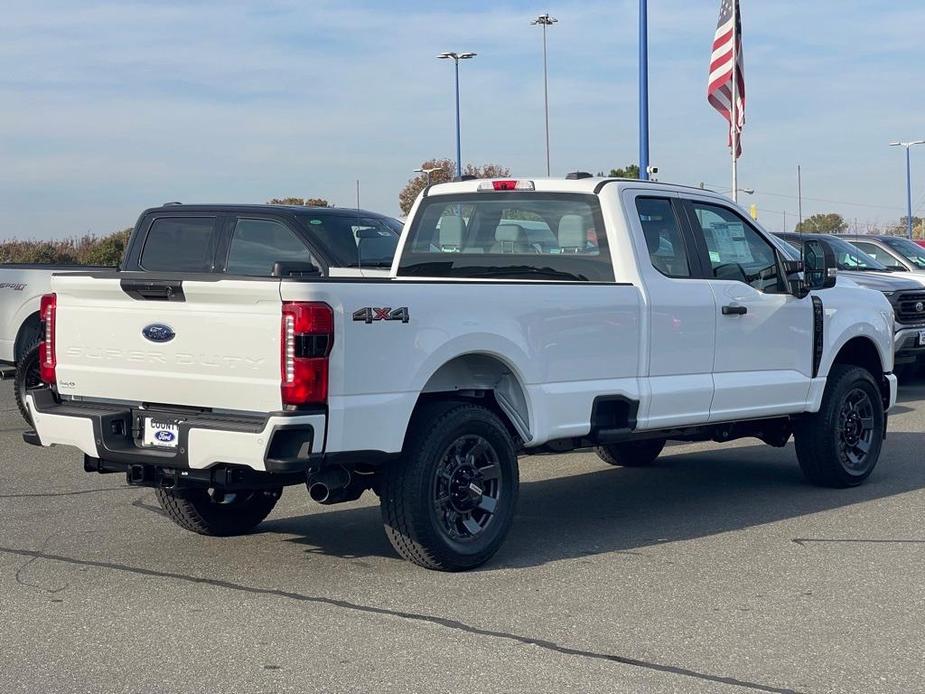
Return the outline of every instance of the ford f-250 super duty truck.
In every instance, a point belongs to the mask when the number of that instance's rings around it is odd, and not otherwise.
[[[184,205],[175,202],[144,211],[132,231],[119,270],[132,273],[197,272],[270,277],[275,262],[301,263],[303,271],[311,267],[316,275],[353,277],[388,275],[402,223],[390,217],[362,209],[274,205]],[[40,332],[39,308],[41,296],[50,290],[52,274],[107,269],[101,267],[0,264],[0,377],[6,372],[5,363],[16,364],[15,398],[26,421],[30,421],[24,402],[25,390],[39,383],[36,345]]]
[[[285,485],[307,484],[310,496],[321,504],[353,500],[369,488],[379,495],[386,533],[400,555],[425,567],[455,571],[479,565],[495,553],[512,523],[518,491],[518,454],[593,446],[610,465],[639,466],[654,463],[667,440],[730,440],[748,435],[782,447],[793,434],[799,463],[811,483],[839,487],[861,484],[876,465],[896,391],[892,351],[893,309],[881,293],[836,280],[832,252],[811,241],[804,245],[802,261],[786,260],[772,238],[725,198],[698,188],[574,175],[571,180],[468,180],[431,186],[421,193],[402,232],[389,278],[320,278],[282,271],[263,278],[203,273],[90,273],[56,276],[43,303],[42,373],[45,384],[26,395],[35,429],[23,437],[35,445],[67,444],[83,451],[86,471],[125,473],[130,484],[153,486],[166,514],[185,529],[225,536],[249,531],[269,514]]]

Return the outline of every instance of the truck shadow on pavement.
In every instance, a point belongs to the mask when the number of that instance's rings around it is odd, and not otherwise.
[[[867,483],[855,489],[827,489],[814,487],[803,481],[791,443],[785,450],[762,445],[746,446],[690,453],[668,447],[654,467],[642,469],[610,467],[601,462],[601,470],[522,483],[516,518],[510,535],[498,554],[481,571],[542,565],[559,560],[611,553],[644,554],[645,548],[667,542],[688,540],[840,508],[925,488],[925,469],[918,463],[923,434],[889,433],[878,467]],[[292,541],[312,546],[310,553],[342,557],[396,556],[382,531],[378,506],[366,506],[269,521],[260,528],[264,531],[297,534]],[[544,457],[521,458],[522,476],[532,476],[544,462]]]

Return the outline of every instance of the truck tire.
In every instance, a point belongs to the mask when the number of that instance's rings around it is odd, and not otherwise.
[[[515,447],[508,429],[491,410],[478,405],[462,403],[439,403],[413,419],[402,458],[383,468],[381,491],[381,511],[386,533],[392,545],[402,557],[425,568],[446,571],[461,571],[479,566],[494,555],[504,540],[512,524],[519,487],[519,477]]]
[[[238,490],[224,494],[220,491],[193,488],[180,490],[156,488],[154,493],[167,516],[182,528],[199,534],[211,536],[232,536],[247,533],[264,520],[274,508],[282,493],[282,488],[254,490]]]
[[[835,365],[830,372],[819,412],[794,420],[794,435],[796,452],[800,466],[806,478],[814,485],[841,488],[859,485],[871,474],[878,461],[885,429],[885,416],[880,391],[872,376],[867,370],[850,365]]]
[[[658,457],[665,445],[667,439],[657,438],[596,446],[594,450],[601,460],[611,465],[627,467],[643,467],[652,465]]]
[[[31,348],[24,352],[17,365],[14,384],[14,396],[16,404],[22,416],[28,425],[32,426],[31,416],[26,406],[25,397],[28,390],[42,384],[39,373],[39,360],[38,351],[39,345],[35,344]]]

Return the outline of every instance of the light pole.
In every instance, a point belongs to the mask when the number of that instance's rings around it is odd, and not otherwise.
[[[744,193],[748,195],[753,195],[755,192],[755,190],[750,188],[737,188],[736,191]],[[730,194],[734,191],[730,190],[726,190],[723,194]]]
[[[435,171],[441,170],[441,167],[432,167],[430,168],[418,168],[413,170],[414,173],[422,173],[426,175],[426,185],[430,187],[431,181],[431,174]]]
[[[558,22],[556,18],[550,16],[548,12],[540,15],[535,19],[531,21],[531,25],[538,25],[542,26],[543,32],[543,61],[544,95],[545,129],[546,147],[546,165],[547,177],[551,176],[550,159],[549,119],[548,96],[547,50],[547,28]]]
[[[906,156],[906,176],[907,198],[907,232],[909,240],[913,238],[912,204],[911,187],[911,164],[910,151],[912,147],[916,145],[925,144],[925,140],[916,140],[918,141],[905,142],[899,141],[890,143],[890,146],[900,146],[905,148]]]
[[[451,59],[454,61],[455,75],[455,97],[456,119],[456,148],[457,170],[457,178],[462,176],[461,158],[460,110],[459,83],[459,61],[474,58],[477,54],[474,52],[445,52],[438,55],[437,58],[442,59]]]

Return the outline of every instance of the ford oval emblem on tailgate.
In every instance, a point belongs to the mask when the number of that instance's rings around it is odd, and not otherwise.
[[[158,343],[163,343],[171,341],[175,337],[175,333],[172,328],[164,324],[158,324],[156,323],[145,326],[142,331],[142,334],[147,340]]]

